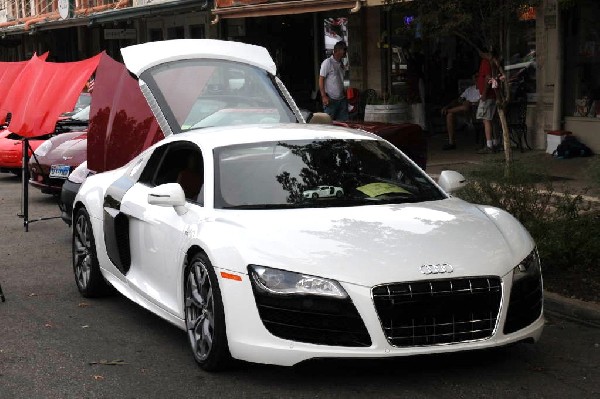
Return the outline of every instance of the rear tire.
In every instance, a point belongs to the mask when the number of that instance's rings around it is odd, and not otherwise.
[[[73,227],[72,248],[73,269],[77,286],[82,296],[87,297],[97,297],[105,295],[108,291],[109,287],[102,275],[99,266],[96,250],[93,231],[89,216],[85,208],[81,208],[76,211]]]
[[[203,253],[197,253],[191,259],[186,269],[184,285],[185,299],[185,314],[186,328],[191,349],[195,359],[201,368],[207,371],[218,371],[227,368],[231,362],[231,356],[228,348],[224,310],[221,294],[216,274],[207,256]]]

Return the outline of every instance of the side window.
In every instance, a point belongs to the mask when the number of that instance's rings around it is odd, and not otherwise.
[[[151,156],[140,176],[139,182],[152,187],[168,183],[178,183],[182,186],[187,200],[203,204],[204,163],[201,151],[195,144],[188,142],[175,142],[157,148]]]
[[[139,182],[151,187],[155,186],[154,181],[155,176],[159,165],[166,151],[167,147],[168,146],[164,145],[157,148],[153,153],[147,163],[139,178]]]

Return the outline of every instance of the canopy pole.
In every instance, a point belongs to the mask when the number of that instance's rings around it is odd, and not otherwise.
[[[29,192],[28,193],[29,185],[29,162],[30,158],[27,152],[31,151],[36,161],[39,165],[38,161],[31,146],[30,146],[28,138],[23,138],[23,146],[22,169],[22,201],[21,214],[17,215],[24,218],[23,223],[26,232],[28,232],[28,228],[30,223],[37,221],[56,219],[60,218],[60,216],[52,217],[43,217],[33,220],[29,220],[28,208]]]
[[[26,232],[28,232],[28,192],[29,172],[28,165],[29,157],[28,152],[30,147],[28,138],[23,138],[23,144],[22,173],[22,210],[23,224]]]

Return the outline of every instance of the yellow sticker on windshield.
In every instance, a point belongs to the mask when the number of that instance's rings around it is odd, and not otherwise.
[[[356,188],[366,195],[370,197],[375,197],[386,194],[393,193],[405,193],[410,194],[408,191],[396,185],[388,183],[371,183]]]

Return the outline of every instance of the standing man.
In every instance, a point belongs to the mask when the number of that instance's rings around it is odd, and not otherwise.
[[[493,75],[491,62],[492,58],[497,58],[497,53],[494,48],[489,52],[479,52],[481,59],[477,82],[477,86],[481,96],[477,112],[477,118],[483,121],[486,143],[482,149],[477,153],[486,154],[494,153],[494,149],[497,143],[494,143],[492,135],[492,122],[496,109],[496,95],[494,90],[491,86],[490,81]]]
[[[344,41],[340,41],[335,44],[332,56],[324,60],[321,65],[319,80],[319,87],[323,105],[325,112],[334,120],[346,121],[349,117],[348,112],[348,106],[344,84],[344,68],[342,64],[342,60],[345,56],[347,52],[347,46]]]

